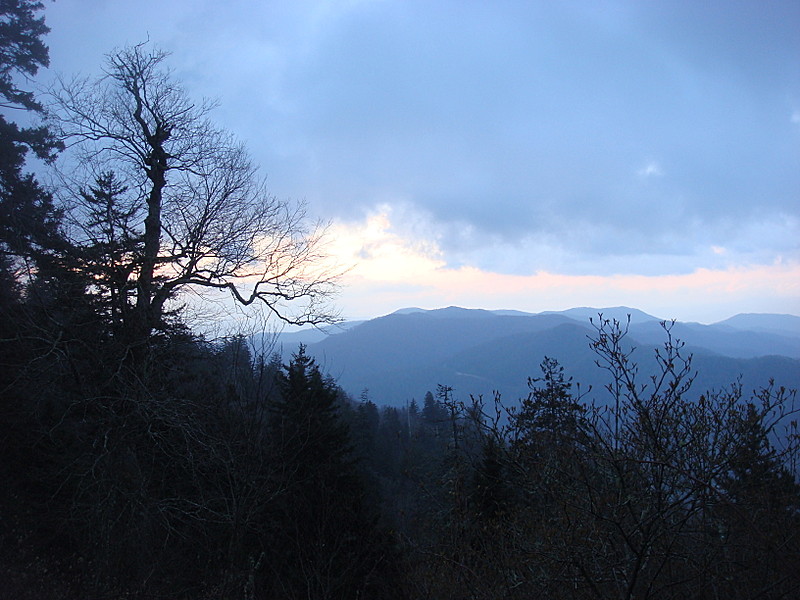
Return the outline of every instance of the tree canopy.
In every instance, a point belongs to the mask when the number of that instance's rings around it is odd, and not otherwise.
[[[108,54],[104,75],[95,80],[77,78],[54,87],[51,96],[52,125],[70,147],[73,171],[64,178],[63,198],[68,209],[70,231],[76,246],[92,249],[98,242],[97,234],[126,242],[126,250],[104,258],[115,261],[116,280],[93,273],[105,281],[103,292],[119,304],[114,310],[125,322],[125,329],[141,337],[162,327],[168,303],[187,288],[227,291],[239,305],[261,304],[281,320],[295,324],[324,323],[336,319],[328,301],[335,290],[336,274],[322,262],[322,226],[308,223],[303,206],[271,197],[242,144],[210,122],[211,102],[193,102],[167,67],[167,53],[141,43]],[[117,189],[91,192],[87,190],[104,182],[117,181]],[[105,197],[106,213],[99,231],[98,198]]]
[[[461,397],[446,382],[403,407],[377,406],[367,391],[354,403],[302,345],[289,361],[256,353],[250,337],[210,340],[191,330],[176,305],[187,290],[227,291],[240,305],[259,305],[287,323],[322,323],[336,318],[327,303],[337,283],[320,247],[323,229],[306,221],[303,207],[270,196],[243,146],[210,122],[212,104],[193,101],[167,68],[168,55],[144,43],[110,53],[103,77],[60,82],[49,97],[49,126],[25,128],[0,117],[0,598],[312,598],[563,599],[796,598],[800,593],[800,440],[794,415],[795,393],[773,383],[748,395],[741,384],[698,393],[690,355],[664,322],[664,345],[656,351],[653,373],[641,373],[624,324],[600,318],[588,343],[610,378],[611,403],[595,405],[554,358],[544,358],[523,399]],[[41,2],[0,0],[0,95],[5,107],[36,115],[44,110],[39,98],[17,85],[48,62]],[[60,178],[47,191],[24,168],[28,154],[50,160],[63,142],[70,148],[61,154]]]

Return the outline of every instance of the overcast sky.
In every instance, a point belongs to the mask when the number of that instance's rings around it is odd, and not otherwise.
[[[508,308],[535,312],[581,306],[634,306],[660,317],[713,322],[740,312],[800,312],[800,1],[723,1],[447,2],[396,0],[303,1],[213,0],[59,0],[46,6],[52,72],[97,74],[108,50],[147,39],[172,53],[171,65],[191,96],[219,99],[213,119],[246,142],[276,196],[307,201],[312,215],[332,221],[332,250],[343,264],[353,264],[339,301],[344,318],[371,318],[406,306]]]

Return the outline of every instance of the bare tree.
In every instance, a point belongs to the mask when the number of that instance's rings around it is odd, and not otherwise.
[[[86,218],[87,182],[113,176],[126,188],[115,197],[115,214],[140,215],[132,230],[124,231],[127,241],[136,240],[135,246],[115,255],[125,264],[112,266],[125,280],[114,282],[123,293],[100,290],[107,298],[113,296],[128,304],[116,313],[125,315],[124,329],[141,339],[162,326],[168,302],[186,288],[227,290],[239,305],[261,304],[282,320],[293,324],[325,323],[337,319],[327,303],[336,288],[337,275],[323,265],[322,226],[308,224],[303,207],[270,196],[243,146],[208,121],[211,102],[194,103],[165,66],[166,53],[141,44],[109,53],[104,75],[96,81],[85,79],[63,80],[51,92],[51,113],[55,126],[77,160],[69,188],[73,201],[74,238],[78,246],[90,247],[97,242],[98,226],[107,240],[114,222],[99,223],[96,217]]]
[[[634,359],[634,349],[626,342],[627,326],[600,317],[592,343],[599,365],[614,378],[608,388],[615,403],[606,410],[596,408],[591,412],[589,444],[590,467],[577,481],[583,501],[575,504],[585,527],[584,540],[594,540],[595,550],[573,560],[592,595],[599,598],[684,598],[691,593],[701,597],[792,597],[799,590],[796,574],[780,570],[781,563],[797,561],[797,503],[800,489],[784,465],[793,449],[787,447],[785,457],[773,449],[769,436],[783,429],[795,411],[793,392],[771,385],[753,393],[748,401],[738,381],[723,389],[697,394],[691,390],[694,377],[691,356],[684,355],[684,344],[671,335],[673,323],[661,322],[667,340],[655,353],[657,368],[644,382]],[[751,529],[745,553],[738,547],[731,532],[748,528],[747,502],[736,498],[737,485],[753,486],[756,478],[760,487],[770,485],[780,501],[774,500],[768,521],[781,524],[777,527],[760,526],[772,543],[756,551],[756,532]],[[771,475],[758,479],[751,474],[758,465]],[[759,560],[778,567],[765,569]]]
[[[738,381],[725,388],[696,394],[692,389],[694,370],[682,342],[672,336],[672,323],[662,322],[666,342],[655,350],[655,368],[649,376],[639,367],[627,324],[599,317],[590,340],[599,367],[610,374],[610,402],[585,404],[586,394],[572,393],[570,380],[556,361],[544,358],[541,378],[528,380],[532,393],[515,407],[503,405],[498,394],[487,413],[482,402],[447,402],[454,422],[470,423],[484,446],[480,463],[471,466],[476,477],[470,494],[448,493],[449,518],[435,522],[442,533],[429,548],[412,548],[426,559],[418,562],[417,585],[433,580],[432,596],[446,598],[618,598],[796,598],[800,583],[796,567],[800,553],[800,486],[796,481],[795,392],[771,384],[747,396]],[[460,445],[461,455],[470,456],[465,444]]]

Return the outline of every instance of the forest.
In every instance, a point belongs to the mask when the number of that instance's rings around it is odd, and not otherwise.
[[[29,0],[2,0],[0,14],[0,309],[0,597],[21,599],[136,598],[490,599],[505,598],[683,599],[796,598],[800,593],[800,449],[792,391],[775,382],[756,391],[737,383],[712,391],[695,389],[692,359],[665,321],[655,372],[640,371],[623,321],[598,319],[590,342],[599,368],[609,372],[612,403],[597,405],[552,357],[530,376],[526,398],[460,397],[445,382],[404,406],[379,408],[367,389],[358,399],[347,395],[300,346],[288,362],[252,346],[244,334],[213,338],[199,334],[186,300],[224,293],[241,306],[258,306],[279,322],[322,325],[337,320],[331,303],[339,275],[324,265],[323,228],[309,220],[303,207],[269,196],[243,145],[210,121],[211,104],[191,100],[169,70],[168,55],[147,42],[109,53],[102,78],[64,80],[36,94],[25,87],[49,63],[42,3]],[[43,184],[32,172],[33,161],[53,170],[52,182]]]

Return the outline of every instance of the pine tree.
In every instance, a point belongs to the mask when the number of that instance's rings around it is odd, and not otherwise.
[[[491,521],[500,515],[509,501],[510,493],[505,465],[503,448],[496,438],[488,435],[483,442],[481,459],[475,471],[474,477],[475,499],[475,509],[482,520]]]
[[[45,192],[32,175],[23,173],[26,156],[30,150],[40,159],[49,160],[62,146],[46,127],[20,127],[0,114],[0,254],[13,257],[29,257],[33,248],[52,247],[59,242],[58,230],[59,216],[53,205],[51,196]],[[40,114],[44,110],[32,92],[20,89],[17,84],[19,74],[26,78],[34,76],[40,67],[46,67],[49,63],[48,49],[41,39],[49,30],[44,23],[44,17],[36,17],[36,12],[43,8],[42,3],[26,0],[1,0],[0,5],[0,107],[16,109]],[[3,268],[12,268],[6,260]]]
[[[334,598],[359,597],[369,585],[369,575],[384,561],[383,550],[371,513],[365,502],[365,487],[356,466],[348,429],[340,415],[338,389],[332,381],[323,377],[316,363],[302,347],[279,376],[280,399],[273,404],[270,427],[281,493],[275,504],[271,559],[267,561],[274,592],[290,598]]]
[[[273,433],[284,463],[296,473],[295,480],[301,482],[312,480],[331,485],[335,484],[343,471],[347,471],[352,462],[350,458],[351,448],[347,427],[340,418],[337,404],[338,392],[335,386],[325,381],[314,359],[305,353],[305,347],[301,346],[299,351],[279,376],[280,398],[274,403],[271,420]]]
[[[719,483],[726,494],[717,511],[722,518],[716,535],[723,544],[724,563],[719,567],[727,572],[720,578],[734,584],[728,591],[729,597],[792,597],[800,591],[800,574],[797,570],[800,556],[800,486],[787,468],[770,440],[763,421],[763,414],[749,401],[741,410],[736,436],[739,442],[729,462],[729,470]]]
[[[142,216],[136,208],[123,200],[129,189],[119,181],[113,171],[98,175],[94,185],[80,191],[82,208],[85,213],[82,236],[75,253],[81,271],[89,277],[92,283],[91,290],[97,301],[99,311],[108,319],[116,333],[125,331],[135,299],[135,282],[132,278],[141,255],[143,239],[135,224]]]
[[[542,377],[529,379],[528,384],[532,392],[521,402],[519,411],[514,415],[514,423],[520,442],[527,445],[533,445],[543,449],[572,444],[579,435],[585,410],[574,397],[571,390],[572,386],[571,378],[566,378],[563,367],[554,359],[545,357],[541,364]]]

